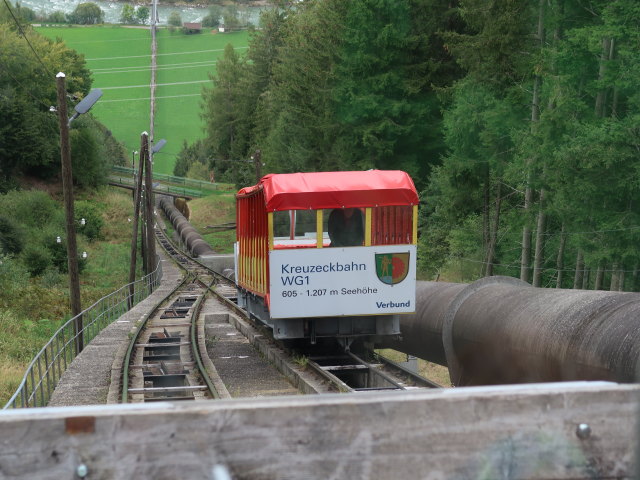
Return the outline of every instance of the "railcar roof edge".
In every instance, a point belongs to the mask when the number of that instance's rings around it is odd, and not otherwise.
[[[393,170],[370,170],[366,171],[320,172],[277,174],[269,174],[263,177],[257,185],[243,188],[237,193],[237,197],[251,196],[261,190],[264,190],[266,211],[319,209],[327,209],[349,207],[362,207],[404,205],[414,205],[418,203],[418,195],[411,177],[405,171]]]

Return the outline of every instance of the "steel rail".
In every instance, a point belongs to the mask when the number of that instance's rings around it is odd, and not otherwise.
[[[176,291],[184,285],[191,277],[188,274],[179,284],[160,300],[143,316],[142,320],[130,342],[126,352],[122,378],[122,388],[121,403],[127,403],[128,399],[128,393],[129,373],[132,354],[136,344],[149,319],[160,307],[166,300],[176,293]]]
[[[393,377],[377,368],[373,365],[367,362],[363,359],[354,354],[350,351],[346,351],[347,355],[356,361],[366,366],[369,370],[369,372],[373,373],[381,377],[392,385],[397,389],[406,390],[406,386],[396,381]]]
[[[200,312],[200,310],[206,296],[206,290],[203,295],[199,297],[195,305],[194,304],[191,320],[191,346],[193,355],[199,371],[213,398],[217,399],[221,398],[219,393],[210,378],[203,363],[199,346],[197,339],[197,333],[196,322]],[[208,291],[215,280],[213,279],[211,284],[205,287]]]
[[[312,368],[314,372],[336,387],[340,392],[345,393],[352,393],[356,391],[345,382],[341,380],[330,372],[325,370],[316,362],[312,360],[308,360],[307,365]]]
[[[193,280],[200,281],[205,289],[205,293],[200,296],[193,307],[191,318],[190,339],[192,352],[199,374],[207,386],[212,398],[219,399],[220,395],[209,376],[202,360],[202,355],[197,340],[197,330],[196,325],[198,316],[207,291],[216,292],[210,288],[215,281],[215,277],[208,286],[196,273]],[[156,228],[156,236],[161,238],[173,248],[175,252],[204,268],[208,271],[215,272],[187,255],[173,243],[162,229]],[[170,251],[162,241],[158,241],[165,251],[178,265],[181,268],[187,272],[190,272],[183,264],[175,259],[175,254]]]
[[[414,382],[421,384],[425,387],[430,388],[444,388],[444,386],[437,383],[431,380],[388,358],[376,352],[371,352],[378,361],[398,370],[410,377]]]

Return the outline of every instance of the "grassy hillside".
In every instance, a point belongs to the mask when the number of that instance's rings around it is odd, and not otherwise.
[[[150,31],[145,29],[106,25],[93,27],[73,28],[64,26],[37,28],[38,32],[50,38],[62,38],[68,46],[84,54],[89,68],[93,73],[93,88],[102,88],[104,95],[91,111],[131,151],[139,149],[140,133],[149,130],[150,101]],[[156,111],[155,139],[165,138],[168,143],[155,158],[154,169],[160,173],[172,173],[176,155],[185,140],[190,143],[203,136],[200,114],[200,95],[202,88],[209,80],[208,75],[215,72],[215,62],[229,42],[242,51],[248,46],[248,32],[213,34],[207,30],[197,35],[186,35],[181,32],[161,29],[158,36],[157,106]]]
[[[190,216],[189,220],[193,225],[217,253],[232,253],[235,239],[235,230],[229,230],[218,232],[214,232],[207,226],[212,226],[230,222],[235,222],[235,197],[233,191],[227,194],[213,195],[189,201]]]
[[[11,397],[21,380],[27,366],[34,356],[69,316],[68,275],[51,266],[41,273],[31,276],[28,270],[29,258],[28,245],[23,252],[10,256],[2,256],[0,263],[0,349],[0,407]],[[79,235],[79,251],[87,251],[88,257],[80,277],[82,307],[86,308],[102,297],[126,284],[128,280],[131,225],[128,220],[132,215],[131,195],[125,191],[104,188],[96,192],[77,192],[77,202],[91,202],[102,219],[103,225],[98,239],[90,240],[83,235]],[[34,226],[27,215],[15,216],[14,221],[20,230],[31,239],[44,236],[45,240],[54,235],[64,236],[63,211],[59,193],[54,191],[53,197],[58,199],[47,216],[52,221]],[[36,196],[33,192],[25,191],[11,194],[12,202],[29,210],[29,205],[34,202],[41,206],[44,193]],[[7,196],[0,196],[0,201],[6,202]]]

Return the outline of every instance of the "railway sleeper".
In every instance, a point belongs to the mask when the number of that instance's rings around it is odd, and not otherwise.
[[[160,319],[181,318],[185,318],[188,314],[190,308],[176,308],[170,307],[161,314]]]

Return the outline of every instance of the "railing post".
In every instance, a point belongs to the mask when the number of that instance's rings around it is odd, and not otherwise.
[[[46,380],[47,390],[47,402],[51,395],[50,386],[49,365],[47,352],[47,348],[45,347],[44,353],[45,369]]]

